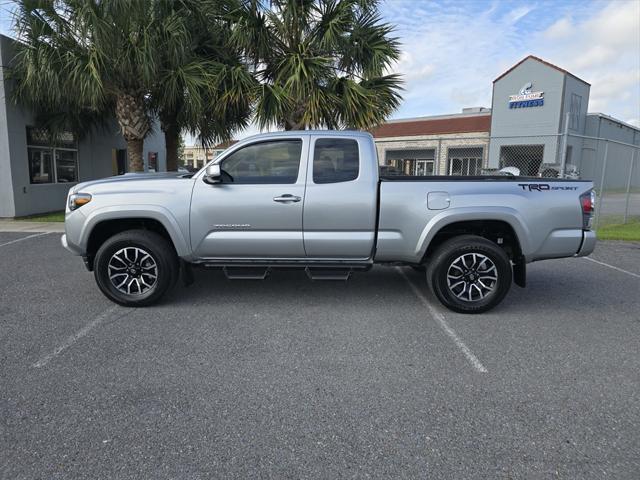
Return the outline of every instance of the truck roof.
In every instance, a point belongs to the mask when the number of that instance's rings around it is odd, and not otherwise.
[[[329,136],[333,137],[340,136],[353,138],[354,137],[364,137],[373,139],[372,135],[368,132],[357,130],[293,130],[289,131],[267,132],[254,135],[246,138],[241,141],[242,144],[248,140],[263,138],[270,138],[287,137],[299,135],[306,135]]]

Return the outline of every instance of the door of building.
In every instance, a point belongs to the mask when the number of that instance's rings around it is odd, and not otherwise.
[[[112,149],[112,171],[113,175],[122,175],[126,173],[127,162],[126,161],[127,157],[127,153],[126,149]]]

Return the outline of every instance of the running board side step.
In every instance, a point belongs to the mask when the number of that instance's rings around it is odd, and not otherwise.
[[[236,280],[264,280],[270,273],[273,269],[290,269],[299,270],[304,269],[309,279],[314,280],[322,280],[345,281],[349,279],[352,272],[361,272],[366,271],[372,268],[373,262],[361,263],[328,261],[326,262],[319,261],[311,264],[307,261],[293,261],[289,260],[281,261],[266,261],[262,260],[253,262],[244,260],[231,263],[226,263],[208,261],[191,265],[194,266],[222,270],[227,279]]]
[[[306,267],[305,271],[308,277],[312,280],[346,281],[348,280],[352,272],[352,268],[334,268],[312,267]]]
[[[224,266],[223,271],[227,279],[232,280],[264,280],[269,273],[269,267],[232,267]]]

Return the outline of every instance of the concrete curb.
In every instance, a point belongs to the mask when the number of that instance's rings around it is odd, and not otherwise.
[[[31,233],[35,232],[58,233],[64,233],[64,222],[36,222],[20,220],[0,220],[0,232],[27,232]]]

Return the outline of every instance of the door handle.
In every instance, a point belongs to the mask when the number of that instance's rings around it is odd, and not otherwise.
[[[295,202],[299,202],[301,199],[301,197],[292,195],[290,194],[286,194],[272,198],[276,202],[284,203]]]

